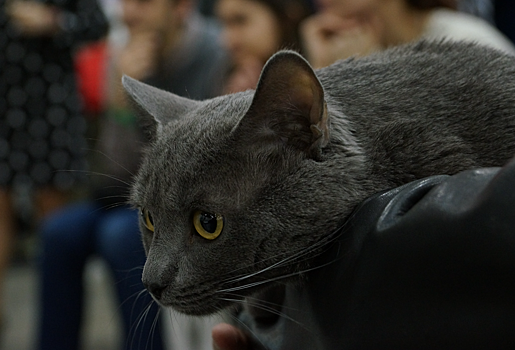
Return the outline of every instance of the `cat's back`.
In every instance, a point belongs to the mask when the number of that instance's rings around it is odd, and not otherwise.
[[[437,161],[431,162],[431,158],[444,159],[446,154],[461,154],[457,158],[447,163],[464,163],[463,167],[501,165],[515,154],[515,57],[490,48],[468,43],[424,41],[394,49],[365,58],[342,61],[317,73],[324,88],[330,109],[340,111],[351,126],[356,137],[371,159],[393,169],[409,162],[422,172],[415,177],[425,176],[424,168],[439,171]],[[439,169],[450,172],[461,170],[458,164],[447,169]],[[425,168],[422,163],[428,164]]]
[[[501,105],[505,98],[515,102],[515,57],[494,49],[470,43],[460,42],[438,42],[423,41],[395,48],[367,57],[340,61],[329,67],[316,71],[324,88],[327,98],[334,101],[345,110],[346,114],[361,115],[365,114],[372,117],[388,118],[387,106],[395,106],[394,110],[406,110],[406,112],[424,113],[430,106],[451,108],[458,103],[470,102],[470,108],[482,107],[495,101]]]

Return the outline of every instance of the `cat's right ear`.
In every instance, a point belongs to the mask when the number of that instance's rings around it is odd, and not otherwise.
[[[280,51],[271,57],[263,69],[250,108],[239,124],[238,129],[241,138],[256,145],[262,145],[269,149],[282,149],[285,145],[291,149],[302,152],[308,157],[317,159],[321,157],[322,149],[329,143],[329,122],[323,87],[311,66],[300,54],[292,51]]]
[[[189,110],[196,108],[198,102],[174,94],[154,87],[124,75],[122,79],[123,86],[134,107],[141,116],[143,125],[150,135],[152,139],[155,137],[156,133],[160,132],[161,128],[169,122],[179,118]]]

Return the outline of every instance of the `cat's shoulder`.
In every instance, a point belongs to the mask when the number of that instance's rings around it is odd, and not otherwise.
[[[437,41],[421,40],[421,41],[392,48],[361,58],[351,58],[339,61],[330,66],[317,70],[317,75],[325,87],[338,89],[342,87],[342,82],[352,85],[375,84],[379,81],[395,82],[408,81],[413,83],[427,78],[438,84],[451,80],[460,80],[481,79],[485,82],[496,82],[500,84],[509,84],[508,77],[515,75],[515,57],[502,51],[476,43],[441,40]]]
[[[354,57],[336,62],[331,66],[322,69],[319,71],[339,69],[347,69],[355,67],[402,64],[407,65],[418,64],[421,62],[440,62],[450,65],[457,65],[465,62],[476,65],[491,63],[493,62],[497,64],[501,61],[507,64],[515,64],[515,56],[509,54],[500,50],[477,43],[462,41],[453,41],[444,39],[435,40],[424,39],[416,42],[397,46],[365,57],[359,58]]]

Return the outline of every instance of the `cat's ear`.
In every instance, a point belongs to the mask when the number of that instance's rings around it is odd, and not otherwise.
[[[291,51],[281,51],[270,58],[263,69],[250,109],[240,123],[240,127],[254,130],[246,130],[264,141],[279,144],[285,144],[306,153],[308,157],[316,158],[320,156],[322,148],[327,145],[329,138],[329,124],[323,88],[314,71],[306,60],[298,53]]]
[[[122,81],[123,86],[135,108],[138,110],[144,119],[143,122],[150,130],[151,134],[156,132],[171,120],[179,118],[185,113],[190,110],[196,108],[198,102],[171,93],[154,87],[127,76],[123,76]]]

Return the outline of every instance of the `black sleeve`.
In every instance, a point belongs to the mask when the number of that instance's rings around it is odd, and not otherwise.
[[[275,349],[514,349],[515,342],[515,159],[502,169],[496,168],[472,170],[452,176],[434,176],[370,197],[352,215],[328,250],[316,259],[314,267],[321,267],[309,273],[302,285],[283,287],[283,306],[274,322],[265,324],[245,310],[239,317],[266,348]]]
[[[515,20],[514,22],[515,14],[515,3],[511,0],[494,0],[494,19],[495,23],[499,30],[503,32],[511,41],[515,43]]]

